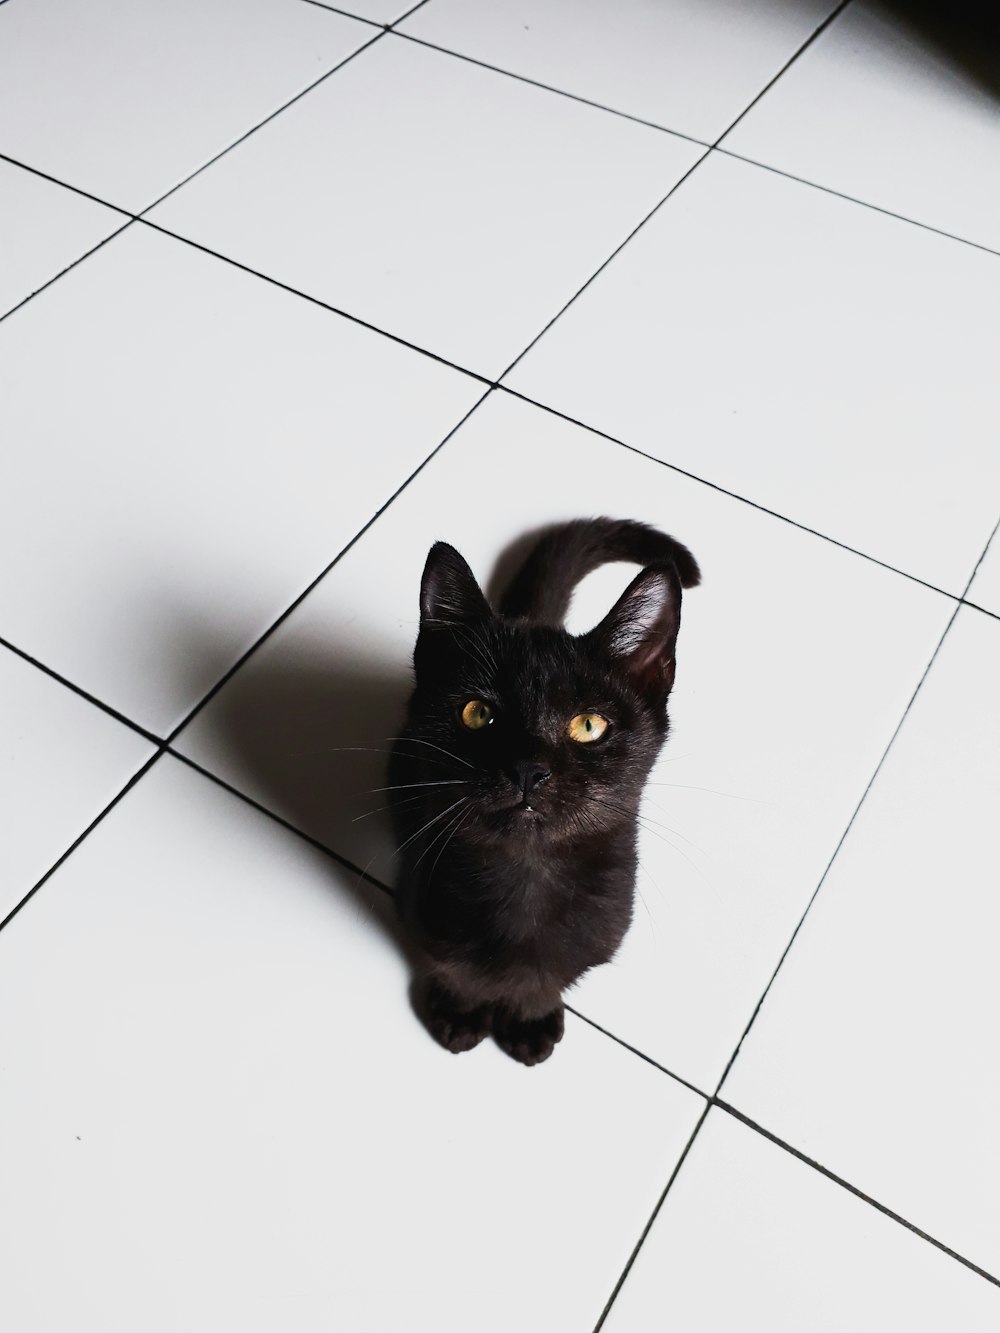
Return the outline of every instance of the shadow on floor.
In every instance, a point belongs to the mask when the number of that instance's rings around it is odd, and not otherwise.
[[[341,651],[336,642],[302,641],[294,635],[269,641],[234,675],[199,716],[193,729],[198,749],[189,756],[271,812],[353,863],[357,870],[331,863],[331,885],[366,907],[392,883],[394,863],[387,794],[376,789],[388,785],[385,771],[392,739],[398,732],[412,685],[408,662],[395,663],[365,652],[362,627],[354,626]],[[388,930],[399,951],[412,963],[413,951],[392,913],[366,914]],[[199,659],[212,658],[212,645],[194,641],[189,633],[184,658],[195,672]],[[184,732],[175,743],[180,753],[186,753]],[[376,882],[367,884],[360,871],[367,869]]]
[[[1000,98],[1000,7],[986,0],[902,0],[873,0],[871,11],[879,20],[898,29],[901,38],[923,49],[929,57],[944,63],[994,99]]]

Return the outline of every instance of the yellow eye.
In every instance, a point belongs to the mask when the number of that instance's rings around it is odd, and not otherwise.
[[[602,716],[596,713],[582,713],[571,719],[567,727],[567,732],[570,738],[579,743],[590,743],[603,736],[609,725],[607,720]]]
[[[489,704],[479,699],[474,699],[467,702],[464,706],[461,713],[461,719],[465,727],[472,730],[479,730],[489,725],[493,718],[493,710]]]

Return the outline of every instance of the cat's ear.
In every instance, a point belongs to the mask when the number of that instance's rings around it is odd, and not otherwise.
[[[642,690],[665,698],[673,685],[675,646],[680,623],[681,583],[674,566],[656,565],[644,569],[631,583],[605,618],[587,637],[597,644],[603,653],[621,666]]]
[[[422,576],[420,596],[421,625],[450,624],[490,617],[492,612],[468,564],[455,548],[444,542],[436,542],[429,552]]]

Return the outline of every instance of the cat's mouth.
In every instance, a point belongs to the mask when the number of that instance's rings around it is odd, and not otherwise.
[[[507,805],[493,807],[491,823],[502,832],[512,832],[534,823],[543,822],[544,814],[539,808],[539,803],[526,795]]]
[[[524,818],[541,817],[541,812],[537,806],[525,798],[517,802],[498,808],[496,812],[500,817]]]

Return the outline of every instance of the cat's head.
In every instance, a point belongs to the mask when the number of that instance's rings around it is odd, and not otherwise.
[[[673,566],[655,565],[641,571],[596,628],[582,635],[502,617],[492,610],[465,560],[453,547],[440,542],[430,550],[421,585],[421,625],[415,652],[416,685],[406,731],[424,745],[423,756],[438,765],[424,777],[440,781],[440,797],[464,798],[465,828],[487,837],[525,839],[527,844],[597,833],[632,819],[646,778],[668,729],[666,703],[674,678],[674,652],[680,616],[681,584]]]

